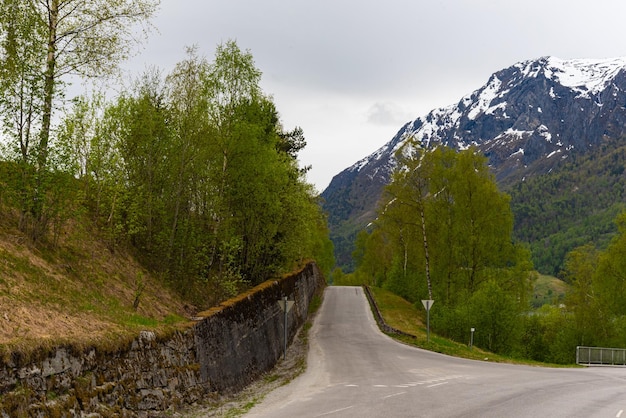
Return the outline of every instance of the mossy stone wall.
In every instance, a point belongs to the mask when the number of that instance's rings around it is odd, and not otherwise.
[[[199,315],[196,321],[183,330],[164,337],[158,337],[151,331],[142,331],[132,343],[113,352],[99,352],[95,348],[77,352],[70,347],[59,347],[25,362],[17,352],[9,361],[0,363],[0,417],[72,417],[93,414],[97,416],[160,416],[165,411],[180,408],[212,395],[237,391],[272,368],[283,353],[284,317],[278,302],[284,295],[295,302],[293,308],[289,313],[287,334],[289,343],[306,319],[310,302],[317,290],[324,286],[324,281],[316,265],[310,262],[300,271],[282,278],[268,281],[241,295]]]

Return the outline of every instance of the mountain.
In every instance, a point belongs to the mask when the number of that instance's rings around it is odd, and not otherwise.
[[[520,190],[519,185],[538,177],[551,176],[563,169],[575,170],[575,161],[619,148],[626,133],[626,58],[595,60],[564,60],[553,57],[543,57],[538,59],[521,62],[492,74],[486,84],[452,105],[437,109],[404,125],[390,141],[378,150],[335,176],[322,195],[336,249],[338,264],[349,270],[353,267],[350,256],[356,233],[374,218],[381,193],[397,163],[394,154],[409,138],[414,138],[428,148],[442,144],[458,149],[474,146],[486,155],[500,188],[505,191]],[[516,225],[532,223],[532,219],[520,219],[514,209]],[[603,171],[593,169],[596,175],[603,176]],[[621,192],[618,201],[610,204],[623,203]],[[518,193],[518,199],[525,199],[524,195]],[[534,236],[535,241],[546,237]]]

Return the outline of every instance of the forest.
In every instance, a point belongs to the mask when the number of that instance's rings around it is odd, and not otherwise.
[[[590,243],[601,249],[605,249],[617,231],[614,220],[626,207],[624,199],[624,166],[626,162],[626,154],[622,139],[608,139],[600,146],[578,153],[573,153],[554,170],[541,175],[530,176],[523,181],[507,185],[502,185],[502,189],[511,195],[511,206],[515,216],[514,235],[518,241],[528,243],[531,249],[534,265],[539,272],[561,277],[567,253],[577,247]]]
[[[375,222],[358,236],[355,255],[357,269],[354,274],[339,277],[339,281],[367,284],[386,288],[421,307],[420,300],[430,299],[436,302],[430,314],[432,329],[441,335],[466,344],[469,328],[481,329],[473,341],[477,346],[506,356],[556,363],[574,363],[576,345],[622,347],[626,345],[624,286],[626,266],[622,255],[626,247],[626,213],[615,219],[619,232],[603,251],[589,243],[568,252],[562,276],[571,285],[565,299],[533,309],[531,302],[533,284],[537,277],[528,245],[515,241],[510,197],[498,189],[485,157],[473,149],[458,151],[443,146],[424,150],[418,143],[408,142],[397,154],[400,164],[386,190]]]
[[[157,68],[147,70],[111,100],[103,91],[77,97],[66,106],[66,74],[96,78],[104,76],[128,55],[128,45],[137,35],[128,28],[133,24],[145,23],[155,11],[156,2],[100,1],[85,3],[52,1],[48,3],[3,0],[0,15],[0,115],[3,129],[0,170],[0,210],[16,212],[20,229],[34,245],[53,245],[65,228],[80,218],[96,226],[112,253],[120,248],[130,249],[146,267],[198,306],[208,306],[314,258],[325,272],[330,270],[334,262],[325,218],[313,187],[305,179],[306,168],[298,167],[298,152],[307,144],[302,129],[284,130],[273,99],[260,88],[261,73],[249,51],[242,51],[233,40],[218,45],[212,61],[198,55],[196,47],[189,47],[185,58],[167,75]]]

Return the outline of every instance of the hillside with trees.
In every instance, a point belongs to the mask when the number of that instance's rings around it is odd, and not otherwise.
[[[312,187],[304,181],[304,171],[298,167],[297,152],[306,144],[300,128],[287,132],[282,129],[274,104],[259,88],[260,75],[249,53],[240,51],[234,42],[218,46],[214,63],[197,57],[194,50],[162,80],[157,73],[147,73],[138,81],[134,92],[123,95],[108,105],[97,98],[91,101],[78,100],[60,127],[59,153],[80,184],[81,193],[95,220],[107,233],[112,245],[125,240],[138,250],[144,263],[177,283],[177,288],[198,295],[197,283],[210,284],[211,292],[231,296],[247,284],[257,284],[307,258],[318,258],[327,271],[333,263],[325,223]]]
[[[485,84],[448,106],[435,109],[403,125],[391,140],[372,153],[336,175],[322,195],[327,212],[338,264],[347,272],[355,269],[351,259],[355,233],[372,221],[383,190],[397,164],[394,153],[406,140],[416,140],[426,147],[443,145],[459,150],[474,146],[488,158],[490,168],[501,190],[511,195],[515,239],[529,245],[536,269],[543,274],[559,275],[564,266],[565,254],[588,241],[604,249],[616,231],[612,221],[624,207],[624,149],[626,107],[626,61],[619,59],[562,59],[546,56],[516,63],[493,73]]]
[[[163,295],[164,304],[153,303],[155,311],[145,317],[162,322],[169,308],[179,317],[213,305],[271,277],[290,271],[305,261],[314,258],[325,273],[335,264],[327,226],[313,187],[305,181],[306,169],[299,168],[298,153],[307,144],[302,129],[285,130],[272,98],[260,88],[261,73],[249,51],[242,51],[233,40],[219,45],[211,62],[191,48],[168,75],[157,69],[146,70],[128,89],[111,99],[102,92],[75,98],[69,106],[63,106],[66,74],[96,77],[108,74],[127,54],[136,34],[130,26],[147,23],[157,6],[151,1],[38,2],[3,0],[0,12],[0,110],[3,132],[0,150],[0,239],[2,251],[0,301],[18,310],[5,313],[1,343],[21,338],[19,312],[41,304],[52,318],[71,317],[74,313],[119,306],[120,311],[146,309],[146,302]],[[85,288],[84,300],[74,290]]]
[[[240,50],[233,41],[219,46],[213,63],[197,56],[194,50],[164,78],[156,71],[148,71],[136,83],[133,91],[124,93],[111,102],[99,95],[75,100],[73,106],[65,115],[48,147],[46,169],[42,172],[36,158],[12,151],[18,149],[19,137],[6,147],[3,198],[7,205],[20,211],[20,228],[35,242],[54,238],[77,212],[85,212],[102,232],[112,252],[119,246],[131,246],[145,267],[162,275],[185,295],[212,302],[231,296],[247,286],[256,284],[314,257],[327,272],[332,266],[332,250],[325,221],[312,186],[305,182],[303,169],[298,167],[297,152],[306,145],[302,130],[285,131],[280,124],[278,112],[271,100],[259,87],[261,72],[255,68],[251,54]]]
[[[624,299],[624,279],[626,272],[623,255],[626,238],[626,217],[617,204],[613,235],[600,234],[606,242],[602,250],[595,245],[588,224],[583,230],[590,232],[580,236],[580,246],[564,255],[566,260],[561,275],[567,284],[562,295],[540,303],[533,299],[533,290],[538,279],[531,258],[530,250],[515,239],[513,232],[513,216],[510,197],[499,190],[484,157],[474,149],[459,151],[442,146],[426,150],[409,141],[396,155],[400,163],[385,191],[376,222],[358,236],[354,254],[358,267],[354,274],[339,279],[388,289],[418,306],[423,299],[436,300],[430,315],[434,332],[465,344],[470,327],[481,331],[474,341],[477,346],[507,356],[557,363],[574,363],[576,345],[619,347],[626,345]],[[541,181],[557,186],[560,179],[563,188],[572,188],[573,184],[588,185],[596,181],[592,167],[615,165],[616,180],[620,175],[620,150],[594,163],[594,156],[571,162],[577,170],[565,171],[551,179],[542,177],[529,184]],[[596,205],[589,203],[588,210],[614,200],[606,198],[609,189],[614,191],[621,184],[617,180],[602,187],[573,194],[586,201],[597,200]],[[545,216],[546,227],[550,229],[556,200],[546,199],[546,208],[554,208]],[[553,194],[554,189],[548,189],[536,199]]]
[[[475,344],[492,351],[499,352],[510,349],[511,337],[527,304],[534,275],[528,250],[512,243],[513,219],[507,195],[499,191],[483,156],[473,149],[459,152],[447,147],[439,147],[429,150],[421,148],[417,143],[410,142],[397,153],[402,168],[395,171],[390,184],[385,190],[384,203],[371,230],[360,235],[357,244],[357,270],[355,274],[371,284],[384,287],[414,303],[424,299],[436,300],[438,308],[433,310],[435,329],[439,334],[463,341],[470,326],[487,330]]]
[[[600,249],[605,249],[617,231],[614,220],[626,207],[624,189],[625,179],[626,150],[622,139],[606,140],[600,147],[595,147],[584,154],[574,154],[562,163],[558,169],[539,176],[531,176],[521,182],[502,186],[503,190],[511,195],[511,206],[515,216],[514,235],[518,241],[528,243],[531,249],[535,266],[540,271],[556,276],[561,274],[566,256],[571,249],[591,243]]]

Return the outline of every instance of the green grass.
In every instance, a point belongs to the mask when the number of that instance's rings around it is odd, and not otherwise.
[[[533,299],[531,302],[532,306],[536,309],[546,304],[550,304],[557,305],[563,301],[569,285],[556,277],[539,274],[535,283],[533,295]]]
[[[321,306],[322,300],[321,296],[316,294],[315,294],[311,300],[309,304],[308,310],[308,314],[311,315],[318,311],[319,307]]]
[[[172,325],[188,321],[187,319],[179,315],[175,314],[168,314],[161,322],[162,324],[167,325]]]
[[[239,417],[246,414],[248,412],[257,404],[260,399],[256,398],[246,403],[240,407],[233,408],[228,411],[225,416],[227,418],[234,418]]]
[[[452,356],[476,360],[508,363],[549,366],[554,367],[569,367],[567,366],[560,366],[522,359],[517,359],[492,353],[476,347],[472,347],[438,336],[431,331],[428,339],[426,327],[426,314],[424,309],[419,309],[414,305],[402,298],[384,289],[371,287],[370,289],[386,323],[392,327],[416,337],[412,338],[406,336],[390,335],[391,337],[404,343],[428,350]]]
[[[148,327],[156,327],[161,322],[155,319],[146,317],[136,314],[127,315],[126,319],[123,323],[127,326]]]

